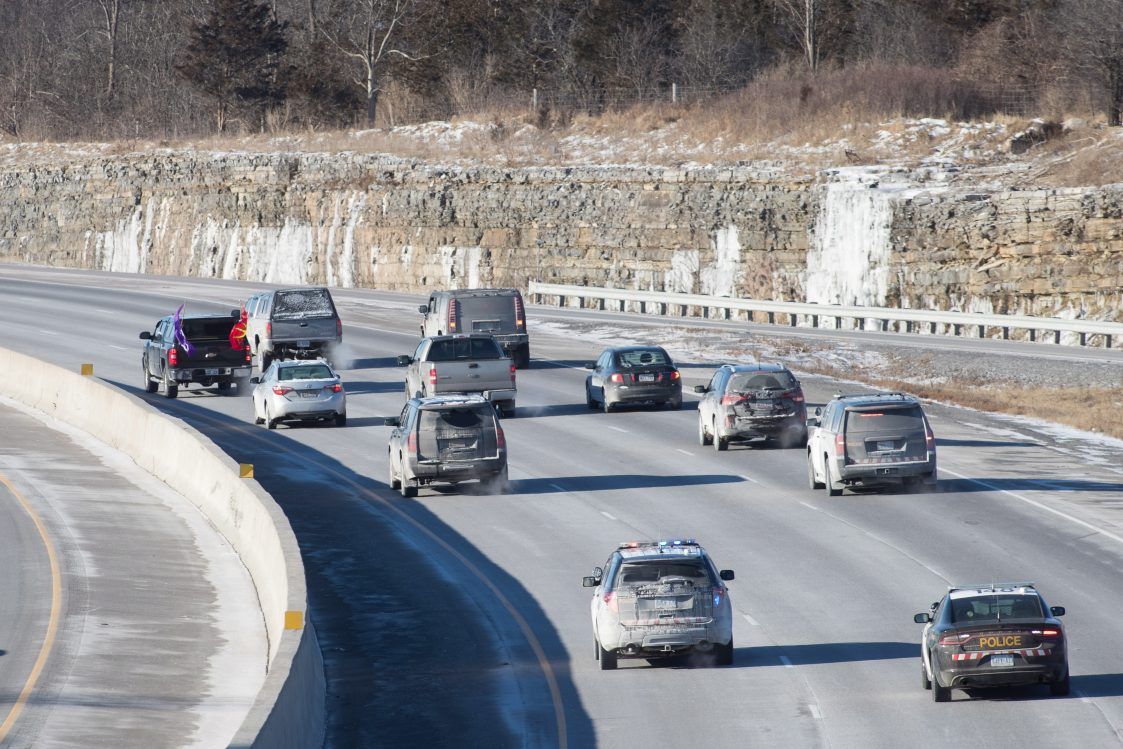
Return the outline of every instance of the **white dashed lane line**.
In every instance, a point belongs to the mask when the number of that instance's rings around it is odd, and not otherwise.
[[[616,426],[608,425],[608,428],[618,432],[627,434],[628,430],[621,428]]]
[[[752,626],[760,626],[760,623],[747,613],[742,613],[743,618]]]
[[[693,453],[690,452],[686,450],[680,448],[676,448],[678,452],[679,452],[685,455],[693,457]]]
[[[601,514],[608,519],[614,521],[618,520],[618,518],[617,518],[611,514],[605,511],[600,511],[600,515]]]
[[[783,665],[787,668],[794,668],[794,666],[789,658],[784,655],[780,655],[779,659]]]
[[[808,705],[810,713],[813,719],[821,719],[821,714],[817,706],[813,703]]]
[[[746,481],[756,484],[760,485],[760,482],[751,477],[747,475],[742,475],[739,477]]]

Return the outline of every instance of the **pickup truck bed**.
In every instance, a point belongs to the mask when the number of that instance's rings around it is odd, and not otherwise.
[[[517,393],[515,366],[491,336],[469,335],[437,336],[424,339],[413,356],[399,357],[399,363],[408,366],[406,378],[407,397],[430,397],[436,395],[456,393],[482,393],[508,415],[514,413]]]

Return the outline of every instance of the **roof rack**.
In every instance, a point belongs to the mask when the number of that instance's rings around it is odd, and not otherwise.
[[[948,586],[948,592],[963,590],[995,590],[1011,588],[1029,588],[1036,589],[1035,582],[1023,581],[1021,582],[993,582],[974,584],[964,584]]]
[[[900,397],[915,397],[908,394],[900,392],[881,392],[877,393],[852,393],[848,394],[836,393],[834,396],[835,399],[841,399],[860,398],[864,399],[877,398]]]
[[[668,548],[688,546],[701,546],[695,539],[687,537],[676,537],[678,538],[641,541],[630,541],[622,542],[618,545],[618,549],[661,548]]]

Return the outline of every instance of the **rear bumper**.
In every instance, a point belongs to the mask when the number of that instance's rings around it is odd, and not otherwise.
[[[771,436],[789,431],[806,431],[806,418],[797,413],[780,416],[752,417],[736,417],[733,425],[720,430],[723,437],[734,440],[741,439],[748,439]]]
[[[991,668],[986,665],[968,666],[955,666],[947,668],[941,668],[938,673],[941,686],[956,688],[995,687],[1056,682],[1063,679],[1068,672],[1067,662],[1063,655],[1055,655],[1026,660],[1011,668]]]
[[[241,366],[198,367],[168,370],[169,378],[177,382],[221,382],[239,378],[247,378],[251,376],[251,368],[247,365]]]
[[[270,403],[270,409],[275,418],[302,419],[312,420],[332,417],[346,413],[346,404],[345,393],[341,392],[326,398],[313,398],[297,400],[289,400],[281,396],[273,398]]]
[[[605,387],[605,397],[613,404],[659,402],[668,400],[681,399],[682,391],[680,380],[670,385],[631,385],[617,384]]]
[[[684,625],[677,627],[631,627],[620,625],[601,639],[601,646],[606,650],[615,652],[620,657],[649,658],[670,656],[692,651],[709,652],[715,644],[724,645],[732,641],[731,627],[723,627],[715,622],[707,625]]]
[[[479,479],[488,478],[499,474],[506,467],[507,461],[505,453],[501,452],[497,457],[469,461],[441,462],[418,461],[415,457],[410,459],[410,471],[413,477],[425,483]]]
[[[511,334],[493,335],[497,343],[508,353],[529,343],[529,337],[527,333],[522,334]]]
[[[341,341],[340,336],[329,339],[305,339],[273,340],[263,347],[274,355],[291,355],[297,358],[319,355],[328,347],[339,345]],[[300,345],[306,340],[306,345]]]
[[[843,482],[864,485],[873,485],[897,483],[906,478],[929,476],[934,480],[937,468],[935,453],[929,453],[928,459],[922,461],[876,464],[848,464],[838,467],[836,474]]]

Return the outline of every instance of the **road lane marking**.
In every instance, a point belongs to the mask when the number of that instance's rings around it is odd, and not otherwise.
[[[742,475],[739,477],[746,481],[756,484],[760,485],[760,482],[753,478],[747,475]]]
[[[779,659],[783,665],[787,668],[794,668],[793,664],[787,655],[780,655]]]
[[[747,613],[742,613],[743,618],[752,626],[760,626],[760,623]]]
[[[109,344],[109,347],[115,349],[125,351],[127,351],[131,349],[129,349],[125,347],[113,344]]]
[[[53,336],[57,336],[61,334],[59,332],[43,328],[39,332],[43,334]]]
[[[803,501],[799,501],[799,505],[800,504],[814,511],[819,511],[819,508],[815,506]]]
[[[970,477],[941,466],[940,471],[947,473],[995,492],[1002,493],[1076,524],[1100,534],[1123,545],[1123,537],[1100,528],[1093,524],[1012,491],[997,486],[984,480]]]
[[[49,561],[51,576],[51,606],[47,629],[39,654],[25,683],[4,721],[0,725],[0,742],[4,741],[27,702],[44,668],[57,635],[61,605],[61,576],[56,553],[42,520],[25,498],[5,476],[0,473],[0,481],[16,499],[33,522],[45,547]]]
[[[614,521],[618,520],[618,518],[607,512],[602,510],[600,513],[601,514],[608,519]]]
[[[822,718],[820,711],[817,706],[813,703],[808,705],[812,718],[817,720]]]
[[[686,450],[680,448],[676,448],[678,452],[679,452],[685,455],[693,457],[693,453]]]
[[[611,425],[608,425],[608,428],[622,433],[628,433],[628,430],[615,426]]]

